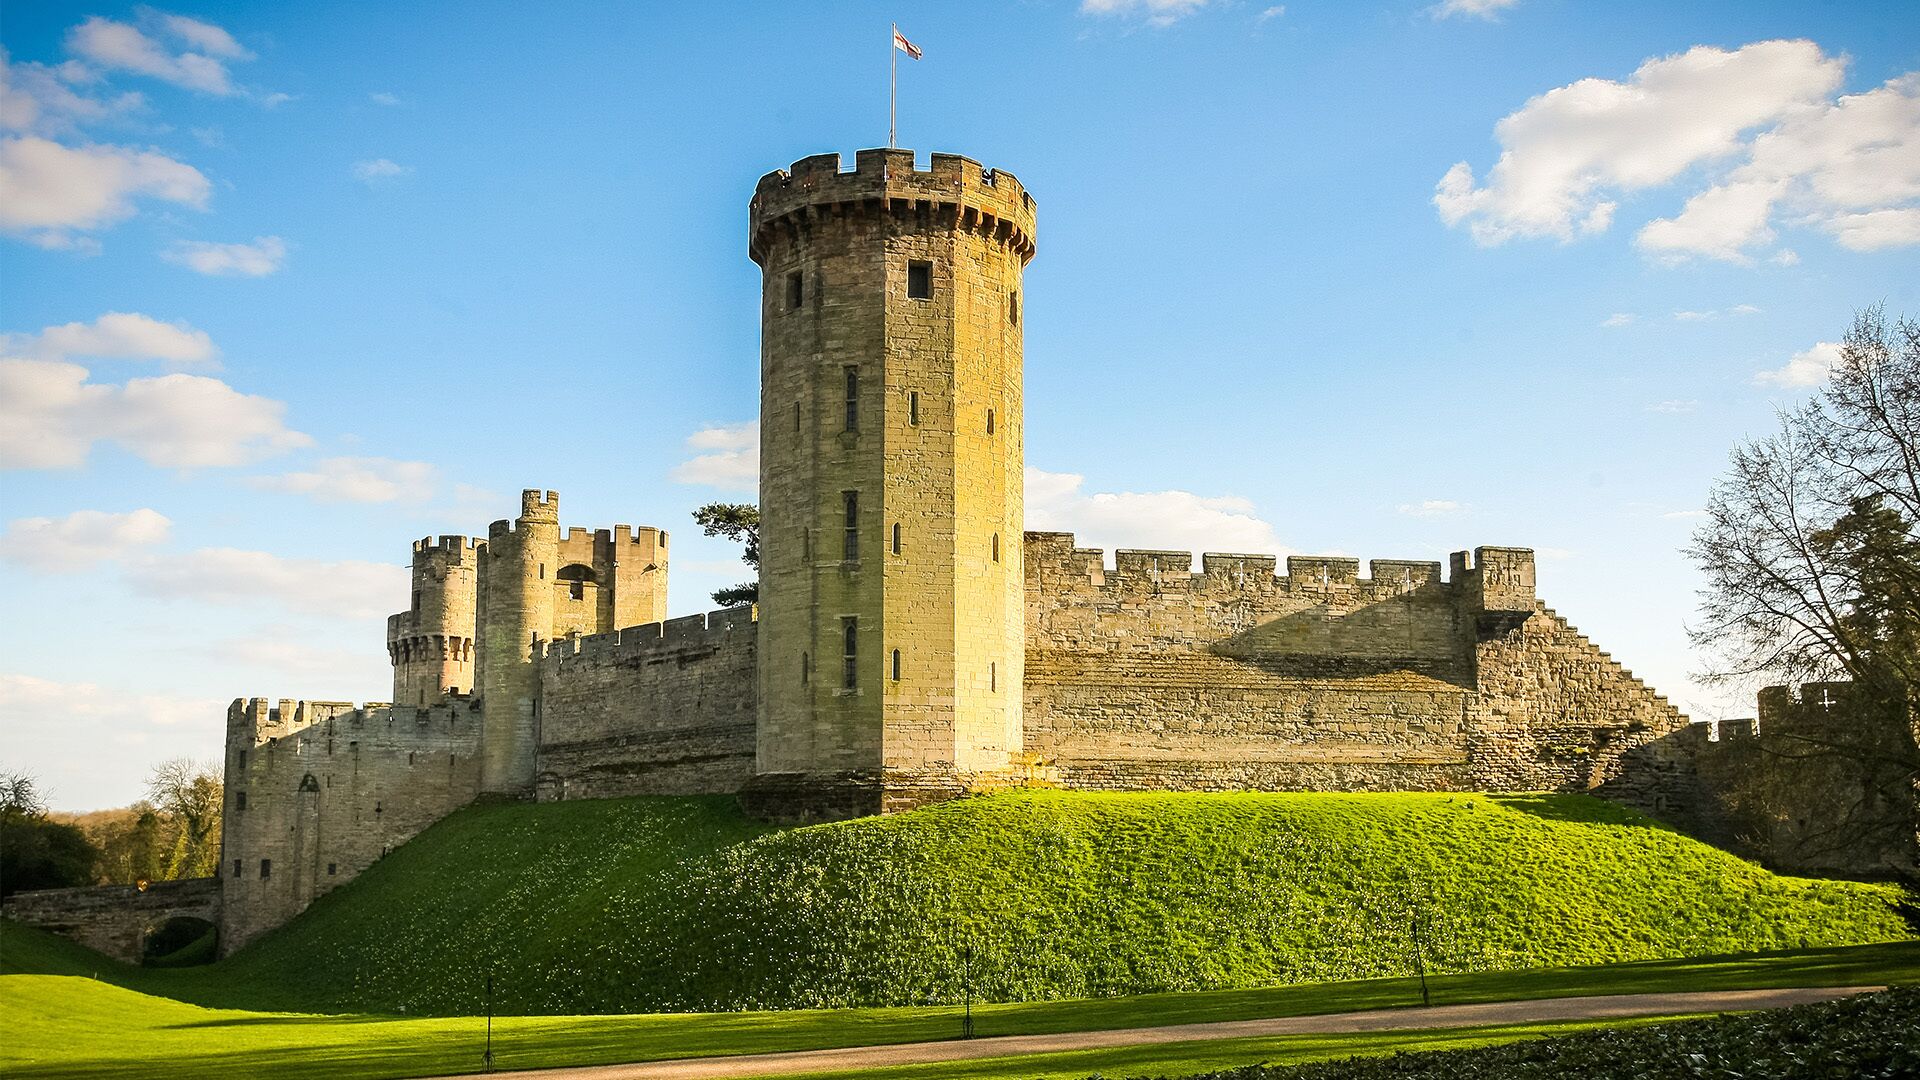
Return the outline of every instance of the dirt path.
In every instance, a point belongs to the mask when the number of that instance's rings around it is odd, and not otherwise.
[[[1151,1044],[1263,1036],[1447,1028],[1763,1009],[1819,1002],[1884,988],[1880,987],[1837,987],[1611,995],[1394,1009],[1263,1019],[899,1044],[495,1073],[506,1080],[709,1080],[772,1076]]]

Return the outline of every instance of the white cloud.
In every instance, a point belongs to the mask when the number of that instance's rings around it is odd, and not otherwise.
[[[375,104],[387,107],[394,107],[402,104],[402,99],[393,93],[385,92],[375,92],[368,95],[370,101]]]
[[[1762,313],[1762,309],[1752,304],[1740,304],[1723,309],[1693,310],[1677,310],[1672,313],[1672,320],[1686,322],[1710,321],[1723,317],[1737,317]]]
[[[177,373],[115,385],[89,382],[87,369],[67,362],[0,358],[0,468],[71,468],[83,465],[95,441],[112,441],[155,466],[178,468],[237,465],[312,443],[310,437],[284,426],[284,403],[238,392],[218,379]]]
[[[277,272],[283,265],[287,252],[285,242],[278,236],[262,236],[249,243],[219,243],[200,241],[179,241],[164,251],[161,257],[169,262],[186,267],[204,275],[259,277]]]
[[[1684,510],[1664,513],[1660,516],[1667,520],[1697,520],[1706,518],[1709,514],[1704,510]]]
[[[259,98],[260,105],[267,109],[275,109],[298,98],[294,95],[282,92],[272,92]]]
[[[79,510],[62,518],[35,517],[14,519],[0,535],[0,558],[46,572],[75,572],[103,561],[123,558],[137,549],[165,542],[170,532],[171,520],[151,509],[144,508],[125,513]]]
[[[1401,504],[1398,508],[1399,513],[1412,516],[1440,516],[1459,512],[1465,509],[1465,505],[1454,500],[1430,499],[1414,504]]]
[[[1688,311],[1675,311],[1671,317],[1676,321],[1703,321],[1714,317],[1714,312]]]
[[[1275,18],[1279,18],[1284,16],[1287,8],[1283,5],[1276,5],[1265,8],[1261,11],[1257,17],[1257,21],[1261,22],[1265,22]]]
[[[336,457],[319,460],[311,470],[248,478],[246,482],[254,488],[306,495],[320,502],[424,502],[433,496],[437,475],[437,469],[428,463],[375,457]]]
[[[139,313],[108,312],[89,323],[74,322],[45,328],[37,334],[0,334],[0,356],[27,357],[44,360],[61,360],[73,357],[146,360],[157,360],[181,367],[217,368],[218,351],[207,334],[183,322],[167,323]]]
[[[163,599],[184,599],[270,611],[282,608],[308,614],[351,619],[382,618],[406,602],[409,570],[395,564],[354,561],[326,561],[284,558],[264,552],[225,548],[207,548],[180,555],[140,560],[127,568],[127,579],[137,593]]]
[[[1698,403],[1693,400],[1669,399],[1647,405],[1645,409],[1649,412],[1665,414],[1683,414],[1692,412]]]
[[[16,764],[32,763],[53,806],[74,811],[126,804],[140,791],[153,762],[179,756],[199,756],[218,745],[227,706],[223,700],[127,690],[84,682],[62,682],[24,674],[0,672],[0,731],[6,732],[6,754]]]
[[[1920,135],[1920,73],[1908,73],[1874,90],[1793,110],[1751,140],[1745,162],[1690,199],[1677,217],[1649,222],[1635,242],[1645,251],[1668,260],[1699,256],[1747,263],[1751,250],[1773,240],[1773,220],[1819,227],[1849,249],[1861,251],[1920,244]]]
[[[1601,327],[1619,327],[1629,325],[1635,321],[1636,316],[1630,313],[1614,313],[1601,323]]]
[[[1166,27],[1196,12],[1206,5],[1209,0],[1082,0],[1079,10],[1082,14],[1107,17],[1121,17],[1140,20],[1154,27]]]
[[[0,139],[0,232],[29,235],[47,246],[61,246],[68,230],[90,231],[109,225],[134,214],[137,197],[158,199],[203,210],[212,186],[199,170],[156,151],[106,145],[70,147],[36,136]]]
[[[1808,349],[1794,355],[1781,368],[1760,372],[1753,378],[1757,384],[1785,387],[1808,387],[1824,383],[1841,357],[1842,345],[1832,342],[1820,342]]]
[[[1444,0],[1427,10],[1435,18],[1462,16],[1493,20],[1501,11],[1514,6],[1519,0]]]
[[[33,62],[13,64],[5,48],[0,46],[0,130],[19,132],[66,132],[80,125],[139,111],[145,107],[145,98],[137,92],[125,92],[108,99],[96,98],[73,88],[86,81],[87,69],[71,62],[56,67]]]
[[[1800,262],[1800,257],[1797,252],[1791,249],[1782,249],[1768,259],[1770,263],[1784,267],[1796,265]]]
[[[160,24],[168,33],[207,54],[238,60],[252,59],[254,55],[244,48],[224,29],[216,25],[179,15],[156,13]]]
[[[1080,545],[1105,548],[1134,547],[1152,549],[1287,554],[1271,524],[1258,516],[1250,500],[1233,496],[1208,497],[1177,490],[1153,492],[1089,493],[1082,490],[1084,479],[1082,475],[1025,469],[1025,526],[1031,530],[1073,532]]]
[[[384,158],[360,161],[353,164],[351,171],[356,179],[369,184],[374,184],[411,174],[413,170],[411,166],[405,166]]]
[[[237,92],[224,61],[252,58],[224,29],[186,17],[157,14],[153,29],[185,43],[189,49],[177,52],[136,26],[93,15],[68,33],[67,46],[71,52],[102,68],[145,75],[181,87],[223,97]]]
[[[1502,154],[1481,185],[1466,162],[1457,163],[1438,183],[1433,202],[1447,225],[1468,227],[1478,244],[1495,245],[1517,238],[1554,237],[1564,241],[1609,227],[1620,198],[1692,177],[1701,184],[1677,216],[1647,222],[1635,242],[1650,257],[1670,261],[1699,256],[1745,263],[1775,238],[1775,224],[1812,225],[1859,251],[1920,241],[1920,73],[1905,75],[1867,93],[1837,97],[1847,61],[1808,41],[1767,41],[1730,51],[1706,46],[1644,62],[1624,83],[1591,77],[1541,94],[1498,123],[1495,132]]]
[[[678,483],[700,484],[738,491],[756,491],[759,474],[760,434],[758,420],[711,427],[696,432],[686,440],[687,449],[701,452],[675,467],[669,475]]]
[[[133,724],[170,726],[225,718],[225,703],[217,700],[110,691],[95,684],[52,681],[24,674],[0,674],[0,727],[13,732],[29,721],[43,721],[51,717],[104,718]]]

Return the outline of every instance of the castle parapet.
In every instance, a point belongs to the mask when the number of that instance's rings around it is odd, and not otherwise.
[[[951,216],[961,228],[977,230],[1005,241],[1026,262],[1034,253],[1035,202],[1012,174],[989,169],[961,155],[933,153],[927,170],[917,170],[912,149],[886,148],[857,151],[852,171],[843,170],[839,153],[823,154],[800,159],[787,169],[769,173],[760,178],[750,205],[750,257],[762,263],[775,229],[804,229],[820,214],[848,212],[865,207],[911,212],[925,209]]]
[[[575,636],[546,644],[545,661],[550,669],[562,669],[574,662],[605,662],[634,661],[705,646],[719,646],[755,632],[758,614],[756,607],[750,605],[624,628],[610,633]]]

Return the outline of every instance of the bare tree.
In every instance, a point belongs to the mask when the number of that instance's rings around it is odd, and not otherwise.
[[[1920,716],[1920,322],[1889,319],[1876,307],[1857,313],[1827,385],[1804,405],[1779,412],[1777,431],[1734,448],[1728,472],[1712,488],[1703,523],[1687,551],[1705,573],[1699,620],[1689,634],[1711,659],[1706,679],[1750,687],[1758,682],[1852,681],[1859,723],[1792,732],[1768,741],[1771,754],[1852,762],[1865,781],[1861,807],[1836,808],[1835,843],[1888,799],[1912,811],[1920,768],[1915,742]]]

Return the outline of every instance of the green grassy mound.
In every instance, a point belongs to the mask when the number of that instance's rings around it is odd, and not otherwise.
[[[557,1013],[908,1004],[959,1001],[969,981],[976,999],[1025,1000],[1239,987],[1411,974],[1417,917],[1429,971],[1474,971],[1842,945],[1907,938],[1895,887],[1781,878],[1611,805],[1580,797],[1494,797],[1457,795],[1089,794],[1034,792],[961,800],[904,815],[777,831],[745,819],[730,800],[657,798],[470,807],[435,826],[275,934],[210,968],[144,972],[141,988],[210,1004],[284,1009],[474,1013],[483,1007],[483,975],[492,970],[500,1013]]]

